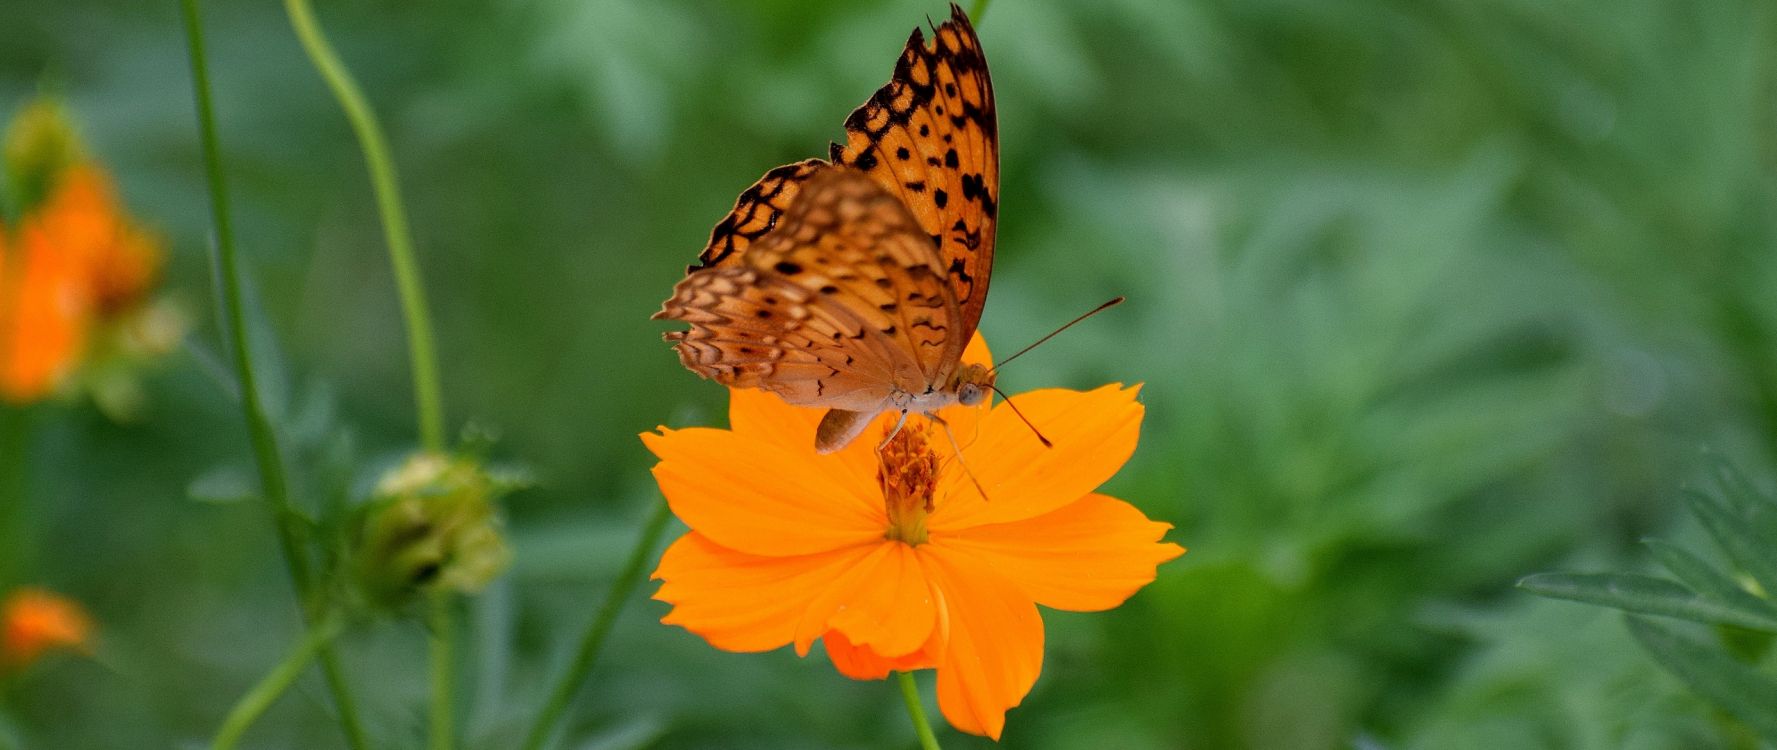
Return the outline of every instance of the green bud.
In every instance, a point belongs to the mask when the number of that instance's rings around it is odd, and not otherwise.
[[[414,455],[380,479],[365,515],[355,547],[357,576],[363,592],[373,604],[397,607],[423,592],[445,590],[468,594],[479,592],[509,565],[511,554],[503,536],[495,501],[504,489],[476,460],[467,457],[422,452]]]
[[[41,96],[16,115],[6,133],[3,150],[9,190],[16,209],[23,213],[35,206],[49,195],[62,174],[81,160],[84,148],[65,108],[58,99]]]

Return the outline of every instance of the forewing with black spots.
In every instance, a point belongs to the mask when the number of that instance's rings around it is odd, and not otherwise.
[[[951,18],[933,30],[929,45],[919,29],[914,30],[896,65],[891,80],[846,119],[847,144],[832,146],[830,160],[863,171],[906,205],[922,230],[938,244],[945,271],[961,309],[961,329],[955,340],[957,357],[979,323],[987,295],[994,252],[999,190],[997,127],[992,85],[980,42],[962,9],[953,4]]]

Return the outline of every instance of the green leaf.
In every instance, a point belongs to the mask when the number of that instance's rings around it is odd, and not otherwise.
[[[226,504],[252,500],[259,497],[257,475],[250,470],[235,465],[221,465],[208,470],[194,478],[187,485],[186,495],[194,501],[215,504]]]
[[[1745,475],[1736,466],[1717,455],[1712,454],[1718,483],[1724,490],[1736,510],[1744,514],[1758,510],[1777,511],[1777,501],[1759,491]]]
[[[1684,681],[1695,691],[1745,723],[1768,740],[1777,740],[1777,679],[1736,660],[1717,646],[1702,642],[1644,618],[1627,615],[1626,620],[1631,633],[1661,665]]]
[[[1633,612],[1679,618],[1709,624],[1727,624],[1760,631],[1777,632],[1777,616],[1739,608],[1699,594],[1675,582],[1636,574],[1586,574],[1544,573],[1527,577],[1519,582],[1520,587],[1539,595],[1606,606]]]
[[[1764,592],[1777,591],[1777,535],[1763,539],[1758,532],[1763,524],[1753,524],[1754,519],[1732,514],[1712,497],[1693,491],[1685,493],[1691,511],[1735,564],[1757,581]],[[1749,508],[1748,513],[1755,512]]]
[[[1732,578],[1683,548],[1662,540],[1648,539],[1643,542],[1665,568],[1687,585],[1700,593],[1742,610],[1777,618],[1777,605],[1755,595],[1745,589]]]

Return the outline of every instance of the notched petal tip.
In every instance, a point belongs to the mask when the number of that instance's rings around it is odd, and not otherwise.
[[[1051,608],[1072,611],[1101,611],[1115,608],[1156,578],[1158,566],[1185,553],[1184,547],[1162,540],[1170,525],[1151,520],[1131,504],[1109,496],[1094,493],[1050,513],[1015,522],[963,529],[936,539],[934,546],[996,571],[1038,603]]]
[[[1138,389],[1112,383],[1089,391],[1044,389],[1011,396],[1013,404],[999,403],[981,421],[978,434],[965,449],[974,477],[991,498],[984,501],[974,482],[960,470],[948,472],[931,528],[936,531],[1015,521],[1047,513],[1092,492],[1118,472],[1136,449],[1146,408],[1135,398]],[[1053,441],[1050,448],[1032,438],[1027,419]]]

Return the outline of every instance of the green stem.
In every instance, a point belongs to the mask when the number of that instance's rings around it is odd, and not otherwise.
[[[451,606],[453,598],[449,592],[440,591],[431,595],[428,623],[430,650],[431,679],[430,750],[450,750],[454,745],[453,701],[454,697],[454,625]]]
[[[240,398],[264,495],[273,517],[278,543],[306,624],[313,628],[317,617],[313,583],[307,560],[300,545],[301,531],[289,498],[287,480],[278,441],[265,410],[248,341],[228,199],[215,125],[198,0],[181,0],[201,143],[215,231],[213,251],[223,305],[218,310],[218,328],[231,339],[233,365],[240,384]],[[348,745],[355,750],[363,750],[367,745],[351,695],[329,643],[320,643],[321,657],[326,677]]]
[[[25,551],[30,537],[26,532],[26,504],[29,444],[31,414],[28,407],[0,405],[0,589],[10,583],[17,583],[21,572],[27,568]]]
[[[594,619],[584,633],[573,661],[555,682],[548,700],[532,727],[523,746],[527,750],[540,750],[576,693],[587,677],[617,616],[640,581],[642,572],[672,516],[668,505],[661,501],[648,519],[622,570],[618,575]]]
[[[310,629],[291,652],[235,704],[218,730],[211,745],[212,750],[228,750],[234,747],[245,732],[296,680],[319,653],[324,652],[342,629],[342,621],[337,617],[330,617]]]
[[[939,745],[927,720],[917,685],[912,674],[904,671],[896,673],[904,702],[919,739],[922,750],[939,750]]]
[[[969,17],[972,25],[978,27],[988,7],[990,0],[975,0]]]
[[[308,0],[285,0],[286,12],[306,53],[341,105],[358,138],[369,172],[383,227],[407,329],[421,445],[429,451],[442,451],[445,446],[444,417],[432,327],[395,169],[382,128],[359,87],[318,26]]]

